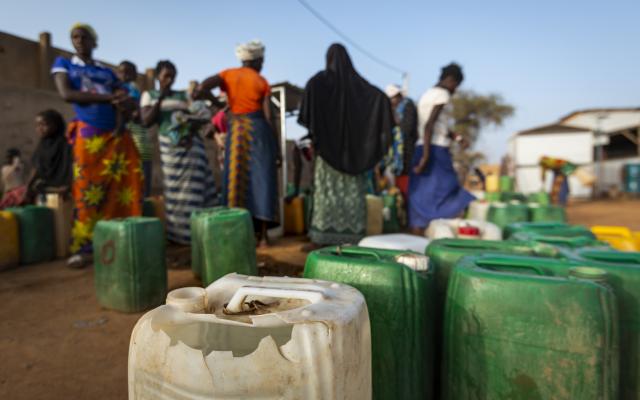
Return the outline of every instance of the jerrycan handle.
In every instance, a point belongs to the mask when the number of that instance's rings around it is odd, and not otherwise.
[[[342,255],[342,254],[349,255],[354,255],[367,256],[372,257],[379,261],[381,259],[380,255],[376,252],[369,249],[353,246],[338,246],[333,254]]]
[[[508,259],[498,258],[499,259],[479,260],[477,263],[478,266],[485,267],[491,267],[492,269],[501,270],[510,268],[511,269],[516,269],[529,270],[534,272],[538,275],[544,276],[548,274],[539,266],[527,264],[527,260],[512,259]]]
[[[249,296],[259,296],[279,298],[296,299],[307,300],[313,303],[321,302],[324,298],[324,293],[316,291],[292,289],[251,286],[243,286],[237,290],[227,305],[226,310],[231,313],[238,313],[243,312],[243,308],[244,300]]]

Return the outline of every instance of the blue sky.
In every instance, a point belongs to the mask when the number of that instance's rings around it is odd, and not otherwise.
[[[500,128],[484,130],[477,147],[495,160],[505,151],[507,138],[515,131],[551,122],[576,109],[594,107],[640,106],[640,53],[637,48],[640,35],[640,1],[546,1],[469,1],[447,2],[409,1],[379,2],[360,0],[307,0],[322,14],[369,51],[410,73],[410,96],[416,98],[436,81],[440,67],[453,60],[463,64],[466,77],[463,87],[482,93],[496,92],[516,107],[516,115]],[[0,30],[34,39],[42,30],[52,32],[54,46],[69,48],[68,28],[75,21],[87,21],[95,27],[100,37],[96,57],[112,62],[130,58],[141,67],[151,67],[160,59],[169,58],[179,66],[178,85],[185,86],[190,79],[200,79],[237,64],[233,48],[238,43],[258,37],[267,44],[267,59],[263,74],[272,82],[287,80],[300,85],[323,66],[325,51],[329,44],[340,39],[305,10],[296,0],[194,1],[65,1],[47,2],[23,0],[4,4],[0,16]],[[350,48],[356,67],[362,75],[381,88],[391,82],[400,82],[400,75],[378,65]]]

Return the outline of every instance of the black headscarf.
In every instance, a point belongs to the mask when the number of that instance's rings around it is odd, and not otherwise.
[[[344,173],[355,175],[371,170],[382,158],[391,143],[393,123],[393,116],[390,101],[382,91],[370,84],[357,73],[344,46],[334,43],[328,49],[326,59],[326,69],[318,73],[308,81],[302,102],[298,122],[309,129],[317,153],[334,168]]]
[[[55,187],[70,186],[72,174],[72,150],[65,137],[65,125],[64,120],[60,114],[53,110],[48,110],[38,114],[52,124],[56,126],[54,132],[40,140],[32,157],[32,164],[36,171],[35,178],[31,189],[37,192],[42,192],[47,187]]]

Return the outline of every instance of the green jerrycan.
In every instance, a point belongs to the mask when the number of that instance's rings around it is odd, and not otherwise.
[[[158,218],[140,217],[101,221],[96,224],[93,239],[96,293],[99,303],[104,307],[124,312],[137,312],[158,306],[164,302],[167,290],[167,276],[163,225]]]
[[[397,197],[394,195],[385,194],[383,197],[383,202],[384,206],[383,211],[383,233],[396,233],[400,231],[400,224],[398,216]]]
[[[533,222],[566,222],[566,210],[562,207],[553,205],[549,205],[529,204],[530,220]]]
[[[589,228],[579,225],[573,225],[562,222],[525,222],[510,224],[503,229],[503,238],[508,239],[518,232],[529,232],[554,236],[574,237],[578,236],[590,239],[596,239],[596,238]]]
[[[640,365],[638,361],[640,357],[640,252],[622,252],[611,250],[578,249],[574,253],[576,257],[576,264],[594,266],[605,270],[610,276],[608,282],[614,289],[619,300],[621,340],[620,344],[622,351],[621,356],[620,375],[621,399],[640,399]]]
[[[372,371],[374,399],[433,399],[433,376],[434,372],[433,355],[433,341],[435,330],[439,328],[433,319],[435,288],[434,276],[424,255],[405,251],[384,250],[356,247],[329,247],[310,253],[305,264],[304,277],[332,281],[349,285],[360,290],[366,299],[371,325],[372,349]]]
[[[202,279],[202,272],[204,268],[203,242],[202,240],[204,221],[207,221],[207,216],[219,211],[226,209],[226,207],[214,207],[192,212],[190,218],[191,244],[191,268],[194,275],[198,278]]]
[[[513,177],[504,175],[499,177],[499,190],[504,193],[507,192],[513,192],[515,188],[515,180]]]
[[[542,206],[549,205],[550,203],[550,198],[549,194],[543,191],[538,192],[532,193],[527,196],[527,202],[530,203],[536,203]]]
[[[257,275],[256,248],[252,218],[247,210],[238,208],[217,207],[193,213],[191,218],[192,246],[192,271],[201,277],[203,286],[207,286],[224,275],[234,272],[246,275]]]
[[[438,291],[442,306],[444,306],[444,300],[450,275],[458,261],[467,256],[477,256],[489,253],[524,255],[553,258],[564,258],[563,253],[553,246],[545,244],[528,241],[504,241],[453,239],[439,239],[431,242],[426,249],[426,254],[435,273]]]
[[[529,221],[529,211],[527,205],[513,202],[511,203],[493,203],[491,206],[487,215],[487,220],[493,223],[502,229],[510,224],[518,222],[525,222]]]
[[[515,192],[501,192],[500,195],[500,201],[507,203],[514,202],[519,202],[523,203],[527,201],[527,197],[524,194]]]
[[[445,311],[443,380],[444,400],[480,399],[556,399],[561,400],[618,399],[619,360],[618,307],[614,290],[607,282],[608,274],[602,269],[576,266],[570,261],[508,256],[466,257],[456,266],[450,280]]]
[[[582,236],[561,236],[550,234],[546,234],[530,232],[526,232],[517,232],[511,236],[510,240],[521,241],[532,241],[552,245],[565,250],[563,251],[572,251],[576,249],[585,248],[610,249],[610,245],[604,242]]]
[[[6,210],[14,214],[18,222],[19,230],[20,252],[20,264],[28,264],[52,261],[55,257],[54,217],[53,210],[43,206],[26,205],[28,206],[9,208]]]

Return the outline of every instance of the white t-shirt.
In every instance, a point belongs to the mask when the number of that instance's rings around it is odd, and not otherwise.
[[[451,143],[449,136],[449,123],[452,113],[452,105],[450,102],[451,96],[448,90],[438,87],[432,87],[423,94],[418,103],[418,136],[417,145],[423,145],[424,137],[424,130],[434,107],[440,105],[444,105],[434,125],[432,136],[431,144],[440,146],[449,147]]]

